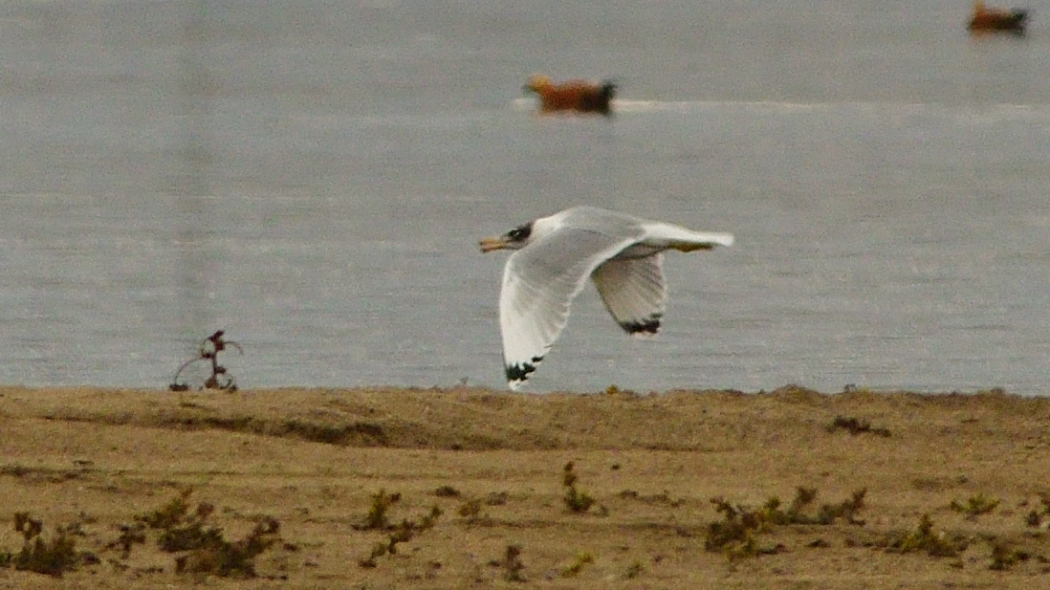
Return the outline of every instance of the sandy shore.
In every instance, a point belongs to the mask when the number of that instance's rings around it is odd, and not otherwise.
[[[850,392],[827,395],[788,386],[764,395],[722,391],[523,395],[472,389],[262,390],[231,393],[61,388],[0,388],[0,560],[0,588],[169,588],[196,584],[220,588],[871,588],[1050,588],[1050,401],[993,392],[968,395]],[[16,569],[25,534],[61,555],[56,538],[74,542],[62,579]],[[159,543],[180,530],[212,535],[209,542],[163,551]],[[794,506],[801,487],[816,498]],[[42,533],[28,532],[28,521],[42,522]],[[14,528],[15,513],[24,513],[21,533]],[[566,486],[568,463],[576,480]]]

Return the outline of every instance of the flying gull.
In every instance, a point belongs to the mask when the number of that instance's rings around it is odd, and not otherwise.
[[[526,223],[500,236],[481,239],[480,246],[482,253],[502,249],[518,250],[509,257],[504,270],[499,306],[505,372],[510,388],[517,390],[545,357],[567,322],[570,304],[590,276],[609,312],[624,330],[633,336],[652,336],[658,332],[665,307],[666,289],[661,268],[664,250],[673,249],[685,252],[711,249],[717,245],[731,246],[734,239],[731,234],[693,231],[676,225],[643,219],[595,207],[576,207]]]

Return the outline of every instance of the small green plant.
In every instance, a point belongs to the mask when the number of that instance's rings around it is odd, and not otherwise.
[[[576,483],[578,478],[574,470],[574,463],[570,461],[563,467],[563,485],[565,489],[564,503],[571,512],[578,513],[585,513],[594,505],[595,501],[592,497],[577,488]]]
[[[380,489],[377,493],[373,494],[371,504],[367,515],[362,523],[358,525],[354,525],[354,529],[363,530],[388,529],[390,525],[387,515],[388,509],[401,499],[401,494],[396,492],[392,494],[387,494],[384,489]]]
[[[894,541],[890,546],[890,550],[902,553],[922,551],[933,557],[956,557],[966,546],[965,540],[951,537],[943,533],[935,533],[933,529],[933,523],[928,514],[923,514],[915,531],[906,534]]]
[[[964,504],[954,500],[949,504],[952,510],[966,514],[968,518],[974,519],[978,516],[990,513],[999,505],[1000,500],[986,497],[982,494],[978,494],[969,498]]]
[[[582,552],[577,554],[572,564],[561,570],[561,576],[566,578],[570,577],[574,577],[581,573],[587,564],[593,563],[594,558],[590,553]]]

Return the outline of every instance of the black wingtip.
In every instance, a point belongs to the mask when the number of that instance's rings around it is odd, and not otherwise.
[[[661,326],[661,315],[655,315],[640,321],[634,322],[626,322],[619,324],[625,331],[632,335],[645,336],[649,336],[657,334]]]
[[[535,372],[537,366],[543,359],[542,355],[541,357],[533,357],[530,362],[525,362],[520,364],[506,365],[505,370],[506,379],[513,389],[519,386],[527,380],[531,373]]]

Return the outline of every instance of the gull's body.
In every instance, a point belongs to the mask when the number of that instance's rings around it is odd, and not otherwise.
[[[499,304],[505,373],[510,387],[517,390],[548,352],[567,322],[570,304],[589,278],[593,281],[606,307],[618,324],[631,335],[651,336],[658,331],[665,306],[666,290],[662,270],[662,252],[671,249],[687,252],[731,245],[734,237],[728,233],[699,232],[663,222],[652,221],[593,207],[575,207],[521,226],[501,236],[481,240],[482,252],[500,249],[518,250],[506,261]]]

